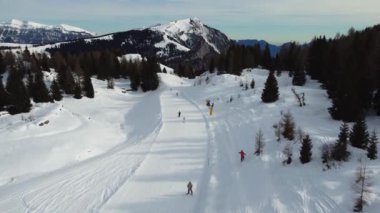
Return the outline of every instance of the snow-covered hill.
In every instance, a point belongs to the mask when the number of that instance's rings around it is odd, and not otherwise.
[[[330,170],[322,171],[323,166],[320,159],[320,146],[325,143],[333,143],[338,135],[340,122],[332,120],[327,112],[330,102],[318,83],[309,79],[304,87],[294,87],[296,91],[305,93],[306,107],[299,107],[291,91],[291,78],[284,74],[278,78],[280,98],[276,103],[262,104],[260,96],[269,71],[258,69],[246,69],[241,76],[205,74],[197,79],[184,79],[168,74],[160,74],[161,84],[157,91],[145,93],[124,91],[130,86],[124,81],[117,81],[114,90],[106,89],[106,82],[93,80],[96,93],[95,98],[78,100],[67,97],[61,102],[44,104],[34,104],[32,112],[13,116],[2,113],[0,119],[0,212],[195,212],[221,212],[334,213],[351,212],[355,196],[352,189],[359,157],[365,159],[365,153],[361,150],[350,147],[351,157],[349,162],[341,164]],[[313,143],[313,154],[311,163],[303,164],[298,161],[300,144],[283,140],[277,143],[273,127],[281,118],[281,113],[290,110],[293,115],[297,126],[310,135]],[[380,160],[367,161],[369,173],[372,177],[371,195],[368,199],[370,205],[365,207],[365,212],[376,213],[380,207]],[[263,156],[253,156],[255,136],[259,129],[263,131],[265,144]],[[286,143],[293,147],[293,163],[284,167],[281,163],[285,157],[282,152]],[[370,130],[380,130],[380,117],[370,117],[366,120]],[[194,188],[194,196],[186,196],[186,183],[192,181]],[[256,83],[255,88],[246,90],[238,85],[248,83],[253,79]],[[205,103],[207,99],[214,103],[214,111],[211,117]],[[246,161],[241,163],[238,153],[243,148],[248,154]],[[178,111],[182,112],[179,119]]]
[[[33,44],[42,44],[58,42],[74,40],[82,38],[90,37],[95,36],[95,34],[77,27],[72,26],[63,24],[56,26],[46,25],[33,22],[29,21],[22,21],[14,19],[4,22],[0,22],[0,42],[16,43]]]

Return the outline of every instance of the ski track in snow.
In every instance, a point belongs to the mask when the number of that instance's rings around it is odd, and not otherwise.
[[[146,114],[143,105],[148,104],[154,105],[159,103],[153,95],[149,100],[136,105],[128,114],[139,114],[144,113],[150,118],[156,118],[149,123],[145,122],[135,128],[141,132],[135,132],[128,142],[120,145],[102,155],[76,165],[58,170],[40,177],[36,177],[24,183],[16,184],[2,190],[0,197],[0,206],[7,206],[7,212],[79,212],[78,210],[89,212],[97,212],[118,189],[122,185],[133,175],[136,170],[141,164],[149,152],[150,148],[162,125],[160,107],[154,107],[159,111],[153,111],[152,114]]]

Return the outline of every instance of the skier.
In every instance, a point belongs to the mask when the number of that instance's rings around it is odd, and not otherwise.
[[[187,118],[183,117],[183,123],[185,123],[186,119]]]
[[[246,154],[242,149],[239,153],[241,158],[241,163],[244,159]]]
[[[193,193],[192,186],[193,186],[190,180],[189,183],[187,185],[188,190],[187,195],[190,195],[188,194],[193,195]]]
[[[178,111],[178,117],[181,117],[181,111]]]

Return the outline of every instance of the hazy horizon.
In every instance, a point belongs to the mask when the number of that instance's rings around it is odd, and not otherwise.
[[[323,0],[314,1],[294,0],[269,0],[265,1],[259,0],[244,0],[234,1],[220,0],[216,3],[210,0],[194,0],[190,1],[180,0],[142,0],[138,1],[124,0],[112,0],[105,2],[98,0],[69,0],[62,2],[55,0],[14,0],[10,1],[0,0],[0,7],[2,11],[0,15],[0,20],[4,21],[12,19],[27,20],[49,25],[66,24],[76,26],[99,34],[103,34],[139,28],[186,18],[195,17],[199,18],[203,23],[221,31],[232,39],[252,39],[265,40],[271,43],[278,44],[290,41],[296,41],[302,43],[310,41],[314,36],[325,35],[333,38],[337,33],[344,34],[352,27],[360,30],[380,23],[380,14],[377,10],[380,6],[380,1],[376,0],[359,1],[355,0],[337,0],[333,1]]]

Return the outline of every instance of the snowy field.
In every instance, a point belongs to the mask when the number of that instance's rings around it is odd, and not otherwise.
[[[299,212],[318,213],[326,212],[337,213],[352,212],[355,195],[352,186],[355,180],[355,170],[360,164],[357,159],[365,158],[365,152],[349,146],[351,160],[324,172],[320,157],[320,148],[322,144],[336,141],[341,122],[332,120],[327,111],[330,103],[325,92],[316,82],[309,80],[304,87],[294,87],[286,73],[277,78],[280,89],[280,100],[271,104],[261,103],[261,94],[268,72],[260,69],[245,70],[241,77],[229,75],[204,75],[193,80],[179,78],[169,74],[159,74],[162,82],[157,91],[145,93],[124,91],[129,87],[128,82],[117,80],[115,90],[106,89],[106,82],[94,80],[95,99],[83,98],[79,100],[67,97],[60,102],[34,105],[31,112],[12,116],[2,112],[0,116],[0,212],[186,212],[234,212],[238,213],[261,212],[295,213]],[[281,113],[289,110],[293,115],[297,126],[310,135],[313,143],[313,160],[307,164],[301,164],[298,159],[300,143],[285,141],[277,142],[273,127],[281,118]],[[372,183],[369,205],[364,207],[365,212],[376,213],[380,207],[380,160],[367,161]],[[259,129],[263,130],[265,142],[264,152],[260,157],[253,155],[255,144],[255,135]],[[284,167],[281,163],[285,158],[281,151],[288,142],[293,146],[293,163]],[[299,107],[290,88],[295,88],[298,93],[305,92],[306,107]],[[366,120],[370,131],[376,129],[380,135],[380,118],[372,116]],[[239,86],[241,82],[249,84],[253,78],[256,83],[255,89],[245,90]],[[186,196],[186,183],[192,180],[194,191],[194,196]],[[206,104],[206,98],[214,102],[214,113],[210,116]],[[243,148],[248,154],[246,161],[241,163],[238,153]],[[177,116],[181,110],[181,119]]]

